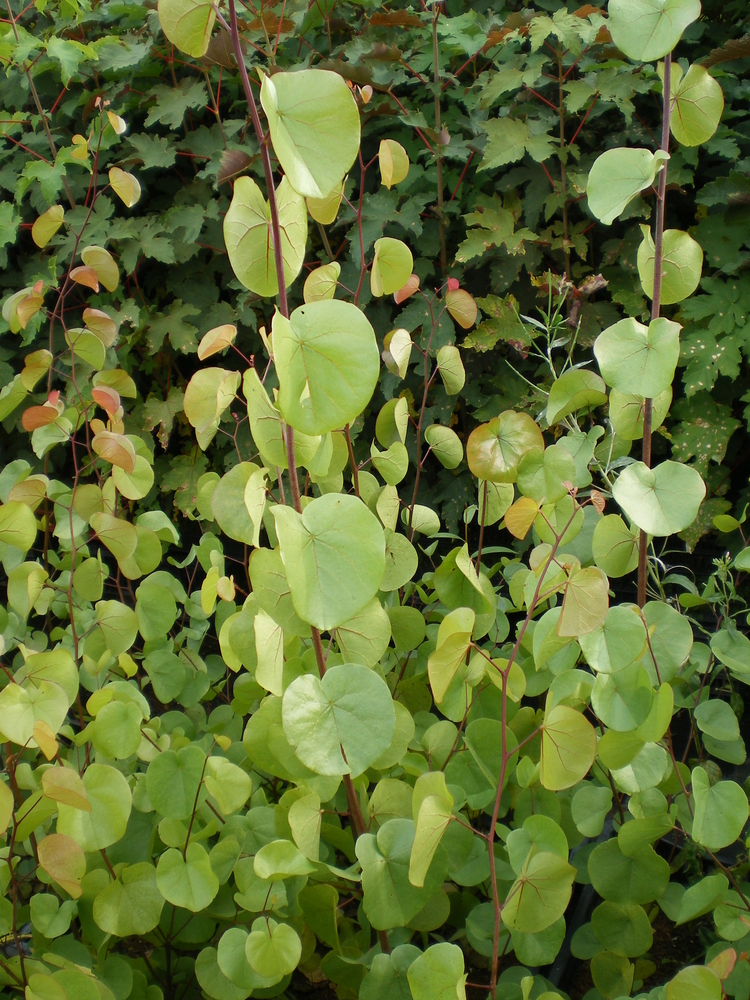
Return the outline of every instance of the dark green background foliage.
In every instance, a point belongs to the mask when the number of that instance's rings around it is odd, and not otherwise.
[[[704,262],[683,267],[689,289],[660,301],[665,342],[628,403],[654,396],[653,464],[666,481],[638,499],[642,431],[622,432],[623,364],[612,365],[623,321],[653,318],[636,256],[657,209],[656,171],[604,225],[592,167],[607,150],[661,147],[663,61],[626,57],[613,42],[606,7],[559,2],[296,0],[238,7],[239,35],[255,98],[300,69],[329,70],[341,109],[361,120],[361,146],[330,184],[344,195],[330,222],[292,190],[278,134],[266,138],[275,184],[297,211],[299,275],[287,264],[290,326],[270,252],[264,296],[226,251],[224,218],[253,180],[266,198],[268,177],[229,34],[219,23],[194,57],[164,36],[166,8],[191,9],[189,0],[41,0],[24,7],[10,0],[0,28],[0,599],[0,827],[0,989],[28,1000],[225,1000],[335,992],[341,1000],[460,1000],[473,990],[509,1000],[750,997],[750,903],[743,710],[750,668],[746,573],[750,403],[750,21],[745,0],[708,0],[674,39],[673,80],[699,63],[722,88],[724,112],[694,146],[673,137],[666,176],[666,228],[690,235]],[[295,374],[290,354],[302,315],[322,316],[326,334],[346,315],[330,368]],[[638,531],[649,532],[648,604],[635,606]],[[321,265],[334,275],[341,313],[303,286]],[[310,416],[309,396],[340,402],[354,385],[345,419]],[[388,184],[382,141],[409,160],[408,175]],[[280,416],[295,433],[299,482],[288,470],[293,435],[282,442]],[[412,351],[402,368],[389,350],[394,329]],[[401,257],[387,286],[387,253]],[[553,963],[573,951],[566,973]],[[679,13],[694,0],[667,0]]]

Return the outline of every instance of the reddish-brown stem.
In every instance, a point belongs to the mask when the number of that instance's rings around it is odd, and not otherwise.
[[[667,164],[664,162],[659,175],[657,193],[654,268],[654,280],[651,317],[652,321],[660,317],[663,261],[663,238],[665,218],[665,205],[667,174]],[[662,118],[661,151],[669,152],[671,96],[671,54],[667,54],[664,61],[663,86],[663,113]],[[646,532],[641,530],[639,537],[638,585],[638,606],[643,607],[647,600],[648,548],[648,540]],[[642,461],[650,469],[652,458],[652,398],[646,398],[644,404],[644,416]]]
[[[260,149],[264,169],[271,220],[274,249],[274,257],[279,289],[279,310],[285,318],[289,316],[289,311],[284,274],[279,217],[269,150],[269,144],[263,130],[244,59],[238,29],[235,0],[229,0],[230,34],[252,123]]]

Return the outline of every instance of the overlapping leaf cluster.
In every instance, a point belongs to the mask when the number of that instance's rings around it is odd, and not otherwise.
[[[330,984],[342,1000],[464,998],[476,978],[495,1000],[565,996],[551,966],[564,944],[591,967],[590,1000],[745,997],[749,987],[745,788],[721,772],[746,760],[738,718],[750,657],[739,574],[750,566],[741,505],[730,517],[715,474],[739,420],[706,393],[741,360],[742,290],[743,235],[707,210],[691,230],[665,227],[677,186],[690,184],[701,154],[730,155],[743,134],[721,123],[725,100],[743,92],[741,74],[714,69],[738,51],[678,62],[702,37],[699,0],[610,0],[608,9],[548,2],[539,9],[285,2],[259,9],[194,0],[98,4],[67,0],[13,11],[3,32],[3,264],[0,413],[4,450],[0,481],[0,733],[4,747],[0,802],[4,996],[44,1000],[275,997]],[[707,951],[684,969],[658,969],[652,954],[655,920],[681,925],[701,919]],[[733,547],[699,586],[673,555],[715,526]],[[592,884],[599,901],[573,934],[565,919],[579,884]],[[703,184],[707,207],[742,185],[742,166]],[[717,357],[689,360],[682,388],[674,374],[712,336]],[[602,135],[614,118],[627,124],[617,145]]]

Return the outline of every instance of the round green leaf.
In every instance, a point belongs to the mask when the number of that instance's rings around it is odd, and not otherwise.
[[[643,431],[645,407],[645,398],[640,395],[623,393],[613,387],[609,399],[609,415],[615,435],[629,441],[637,440],[643,437]],[[652,430],[656,430],[662,425],[671,405],[672,399],[672,390],[671,385],[652,399]]]
[[[526,933],[537,933],[554,924],[564,913],[569,901],[576,871],[567,861],[555,853],[541,852],[531,856],[524,865],[522,872],[509,891],[502,912],[502,920],[508,928]]]
[[[12,742],[22,747],[26,745],[33,737],[34,726],[38,721],[46,723],[54,733],[58,732],[67,717],[69,702],[64,689],[58,684],[44,680],[40,680],[26,686],[12,682],[7,684],[0,692],[0,723],[3,735]]]
[[[412,847],[415,835],[415,825],[410,818],[394,818],[387,821],[379,828],[376,835],[368,833],[360,836],[356,841],[355,850],[362,867],[362,884],[364,892],[364,910],[371,924],[377,929],[388,929],[405,926],[418,914],[440,887],[447,873],[447,857],[441,845],[426,876],[423,889],[413,886],[408,877]]]
[[[608,27],[614,43],[630,59],[640,62],[654,62],[673,50],[679,41],[685,28],[700,16],[701,9],[700,0],[610,0]]]
[[[558,422],[566,416],[583,409],[590,409],[606,402],[606,390],[601,378],[594,372],[583,369],[574,369],[566,372],[553,383],[547,400],[546,419],[550,426]]]
[[[667,1000],[722,1000],[722,988],[721,981],[713,969],[703,966],[689,966],[680,971],[666,986],[666,994]]]
[[[263,77],[260,99],[268,120],[273,149],[292,187],[301,195],[315,199],[323,199],[337,189],[358,154],[360,138],[359,112],[355,100],[344,79],[337,73],[316,69],[282,72]]]
[[[162,639],[167,636],[175,621],[178,614],[176,602],[172,593],[168,588],[156,583],[145,581],[138,589],[136,593],[136,614],[141,635],[146,641]]]
[[[661,305],[678,303],[692,295],[700,284],[703,262],[703,251],[699,243],[686,233],[680,230],[666,230],[663,235],[663,257],[661,299]],[[638,272],[644,292],[649,298],[653,298],[654,287],[655,247],[650,228],[642,226],[643,239],[638,249],[637,258]],[[662,319],[651,322],[652,327],[655,323],[669,323],[670,321]]]
[[[257,518],[257,525],[251,517],[245,498],[248,485],[252,475],[260,471],[259,467],[251,462],[239,462],[217,482],[211,498],[211,511],[215,520],[224,533],[231,538],[249,545],[258,545],[262,517]]]
[[[425,430],[425,439],[433,452],[445,469],[454,469],[459,466],[463,458],[463,446],[459,437],[451,428],[438,424],[432,424]]]
[[[106,757],[116,759],[125,759],[137,751],[141,738],[141,724],[143,717],[140,709],[134,702],[122,702],[113,700],[100,709],[91,727],[91,739],[97,751]]]
[[[455,345],[449,344],[438,349],[436,358],[438,369],[446,391],[450,395],[454,395],[460,392],[465,382],[465,372],[459,349]]]
[[[199,954],[195,962],[195,976],[203,991],[214,1000],[243,1000],[251,994],[252,986],[244,989],[237,986],[224,974],[218,964],[217,957],[217,948],[204,948]]]
[[[159,22],[166,38],[182,52],[191,57],[202,57],[207,51],[216,15],[214,4],[203,0],[159,0],[158,5]]]
[[[597,838],[602,831],[604,822],[611,808],[612,802],[612,789],[589,783],[585,784],[577,790],[571,802],[571,814],[576,827],[584,837]]]
[[[235,180],[232,200],[223,222],[224,237],[231,266],[239,281],[249,290],[262,297],[270,297],[278,294],[278,283],[274,253],[273,233],[269,206],[256,182],[248,176],[241,176]],[[304,200],[292,187],[285,176],[276,192],[280,231],[285,285],[290,286],[300,272],[304,258],[307,239],[307,210]]]
[[[334,261],[316,268],[310,272],[304,283],[303,294],[305,303],[330,299],[334,298],[335,293],[341,269],[340,263]]]
[[[211,367],[201,369],[192,376],[185,392],[184,403],[185,414],[195,430],[199,446],[205,449],[217,432],[221,416],[233,401],[240,381],[240,374],[235,371],[230,371],[220,368]]]
[[[741,675],[750,673],[750,640],[735,628],[732,623],[732,627],[723,628],[713,635],[710,642],[711,650],[718,659],[736,673]]]
[[[558,443],[543,450],[535,449],[525,454],[519,463],[517,483],[519,491],[524,495],[541,502],[555,503],[560,500],[568,493],[569,487],[565,483],[572,484],[576,474],[575,463],[569,452]]]
[[[739,837],[748,819],[748,800],[741,786],[731,781],[721,781],[711,785],[706,771],[701,767],[696,767],[692,773],[693,809],[692,837],[697,843],[711,851],[717,851],[734,843]]]
[[[150,762],[146,775],[146,787],[149,799],[154,807],[162,816],[173,819],[186,820],[191,815],[203,775],[206,762],[205,753],[196,745],[181,747],[178,751],[168,750],[161,753]]]
[[[87,853],[98,851],[118,842],[124,837],[132,805],[131,791],[124,776],[112,766],[95,763],[89,765],[84,774],[83,781],[91,811],[87,812],[59,802],[58,808],[57,832],[70,837]]]
[[[222,935],[219,941],[217,951],[217,964],[222,975],[228,979],[233,987],[242,991],[243,996],[247,996],[250,991],[267,989],[278,982],[280,977],[268,979],[259,976],[248,963],[245,952],[245,946],[248,934],[244,927],[230,927]],[[263,900],[268,893],[267,888],[258,906],[263,906]],[[225,1000],[225,995],[221,994],[216,1000]]]
[[[589,209],[596,218],[609,225],[622,213],[630,202],[643,190],[652,186],[658,171],[669,156],[660,150],[654,153],[644,148],[614,148],[603,152],[595,161],[588,176],[587,191]],[[637,2],[650,2],[659,3],[661,0],[637,0]]]
[[[155,867],[148,863],[139,863],[125,867],[116,881],[112,882],[96,896],[93,905],[93,916],[97,924],[104,932],[121,938],[147,934],[158,925],[164,903],[164,899],[157,886]]]
[[[607,949],[619,955],[630,957],[635,957],[643,954],[650,949],[653,941],[653,932],[647,915],[643,908],[636,904],[618,904],[606,901],[596,907],[591,918],[592,931],[599,942]]]
[[[595,564],[605,572],[608,577],[615,578],[627,575],[638,565],[638,531],[630,530],[620,515],[611,514],[603,516],[597,523],[593,531],[592,548]]]
[[[302,951],[302,944],[296,931],[289,925],[261,917],[254,921],[252,930],[245,943],[245,954],[248,962],[255,972],[265,978],[283,977],[293,972],[299,962]]]
[[[653,665],[654,658],[658,667],[659,677],[662,682],[669,682],[675,677],[680,667],[688,660],[693,644],[692,628],[688,619],[675,608],[664,602],[652,601],[644,605],[643,612],[650,637],[650,648],[643,653],[641,661],[646,667],[654,684],[658,682],[656,671]]]
[[[134,469],[130,474],[117,465],[112,468],[112,479],[119,492],[127,499],[135,501],[145,497],[154,484],[154,469],[148,459],[141,455],[136,455]]]
[[[600,995],[611,997],[629,996],[631,991],[634,978],[635,967],[626,957],[608,950],[603,950],[594,955],[590,964],[591,975],[595,986]]]
[[[592,706],[597,715],[606,726],[619,732],[631,732],[643,723],[648,716],[652,701],[653,691],[648,672],[637,662],[614,673],[598,673],[591,696]]]
[[[373,464],[382,477],[388,485],[394,486],[403,480],[408,470],[409,458],[406,447],[399,441],[394,441],[385,452],[380,452],[373,441],[370,451]]]
[[[594,351],[605,381],[621,392],[653,398],[671,386],[679,355],[679,324],[664,318],[656,319],[647,327],[628,317],[607,329],[596,339]]]
[[[424,638],[426,630],[426,625],[423,614],[416,608],[406,606],[387,608],[394,645],[398,652],[407,652],[417,648]]]
[[[557,822],[545,815],[531,815],[524,821],[523,826],[510,832],[506,840],[509,862],[516,875],[520,875],[530,853],[548,852],[557,855],[567,862],[568,856],[568,842],[562,829]]]
[[[581,637],[599,627],[607,615],[609,604],[608,581],[604,573],[598,567],[590,566],[571,573],[565,587],[562,610],[557,628],[558,636]]]
[[[330,667],[321,680],[311,673],[299,677],[285,690],[282,707],[282,717],[284,732],[302,762],[318,774],[327,775],[360,774],[368,767],[390,746],[395,730],[395,714],[389,688],[381,678],[366,667],[354,663]]]
[[[393,139],[384,139],[380,142],[378,157],[382,183],[388,189],[404,180],[408,175],[410,164],[408,154],[402,145]]]
[[[408,967],[407,977],[413,1000],[465,1000],[465,984],[467,977],[464,971],[464,954],[457,945],[445,942],[432,945]]]
[[[380,589],[385,592],[395,591],[402,587],[412,579],[418,568],[418,555],[416,550],[409,540],[402,534],[386,529],[385,534],[386,545],[385,562],[385,570],[380,585]]]
[[[643,847],[632,856],[624,856],[615,837],[597,846],[588,858],[588,872],[595,890],[606,900],[621,904],[645,904],[661,896],[669,881],[669,864],[649,846]]]
[[[391,635],[391,623],[388,615],[378,599],[374,598],[354,616],[337,628],[336,633],[339,650],[345,661],[370,667],[378,663],[388,647]]]
[[[555,791],[571,787],[579,782],[588,773],[596,756],[596,734],[590,722],[579,712],[567,705],[559,704],[547,713],[542,731],[540,776],[542,784],[545,788]]]
[[[279,405],[286,421],[294,428],[308,435],[324,434],[350,423],[362,412],[373,394],[379,376],[380,358],[374,331],[362,311],[352,304],[337,299],[308,303],[294,310],[288,320],[276,312],[273,322],[273,341],[274,355],[279,381]]]
[[[684,146],[697,146],[708,141],[715,132],[721,119],[724,107],[723,93],[720,84],[711,76],[706,68],[699,64],[692,64],[683,77],[681,65],[673,62],[671,70],[672,105],[670,119],[670,127],[674,138]]]
[[[24,552],[28,551],[34,543],[37,531],[37,523],[33,513],[28,505],[20,501],[11,501],[0,506],[0,542],[20,549]]]
[[[597,629],[580,637],[580,646],[588,664],[598,673],[615,673],[629,666],[641,657],[646,646],[647,633],[637,608],[626,605],[616,605],[610,608],[604,621]]]
[[[380,585],[385,567],[385,540],[383,530],[377,519],[357,497],[351,495],[327,494],[308,503],[301,516],[289,507],[277,506],[272,509],[283,562],[287,570],[294,608],[301,618],[318,628],[327,630],[343,624],[363,608],[375,595]]]
[[[196,913],[208,906],[215,897],[219,889],[219,881],[211,867],[208,854],[203,846],[195,842],[190,842],[184,858],[181,851],[171,848],[160,856],[156,870],[156,880],[159,891],[166,900],[179,907]]]
[[[673,461],[667,461],[650,470],[643,462],[632,463],[623,470],[612,488],[614,498],[631,521],[649,534],[656,536],[666,536],[683,530],[691,525],[695,519],[706,492],[705,484],[695,469]]]
[[[315,871],[315,867],[290,840],[273,840],[259,849],[253,862],[255,875],[268,882],[309,875]]]
[[[467,459],[471,472],[479,478],[494,483],[512,483],[516,481],[521,458],[532,449],[544,449],[544,442],[540,428],[528,414],[505,411],[495,418],[473,430],[467,442]]]
[[[378,297],[396,292],[406,284],[412,272],[413,264],[413,258],[410,250],[402,241],[388,237],[383,237],[375,241],[374,247],[375,253],[370,275],[371,289],[373,296]]]

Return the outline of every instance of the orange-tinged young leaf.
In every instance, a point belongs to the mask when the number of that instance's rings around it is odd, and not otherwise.
[[[26,431],[31,432],[40,427],[45,426],[55,421],[59,415],[56,407],[45,404],[40,406],[32,406],[25,411],[22,417],[22,426]]]
[[[103,459],[113,465],[123,469],[126,473],[132,473],[135,468],[136,453],[132,443],[123,435],[104,430],[96,434],[92,441],[93,450]]]
[[[412,274],[404,286],[393,294],[395,304],[400,304],[408,299],[418,291],[420,284],[420,280],[418,275]]]
[[[707,965],[718,977],[722,981],[728,977],[733,970],[737,960],[737,954],[734,948],[727,948],[714,957]]]
[[[80,881],[86,871],[86,859],[83,851],[76,841],[66,835],[54,833],[46,835],[38,844],[39,866],[74,899],[80,898],[82,893]]]
[[[33,511],[38,507],[45,495],[50,480],[45,476],[41,475],[28,476],[25,480],[14,485],[8,495],[8,502],[20,501],[25,504]]]
[[[99,246],[93,245],[85,248],[80,255],[84,264],[94,270],[99,281],[109,291],[113,291],[119,286],[119,273],[117,265],[111,254],[105,249]]]
[[[33,732],[33,736],[38,746],[48,761],[54,759],[58,751],[59,745],[55,737],[55,733],[45,720],[38,720],[34,723]]]
[[[538,502],[529,497],[520,497],[505,513],[505,525],[508,531],[516,538],[523,539],[527,534],[538,514],[539,507]]]
[[[64,211],[62,207],[58,205],[54,205],[36,219],[32,227],[32,238],[35,244],[40,248],[44,248],[61,227],[64,220]]]
[[[24,368],[21,373],[20,378],[22,384],[28,391],[32,391],[41,378],[48,372],[53,360],[53,356],[48,350],[44,349],[32,353],[26,356],[24,360]]]
[[[92,399],[111,416],[116,413],[120,405],[120,397],[116,390],[106,386],[101,386],[92,388]]]
[[[139,201],[141,194],[141,186],[135,176],[117,167],[114,167],[109,170],[109,179],[113,190],[128,208],[132,207]]]
[[[198,358],[202,360],[215,354],[218,353],[234,343],[237,335],[237,327],[232,324],[223,324],[208,331],[201,340],[197,350]]]
[[[459,288],[449,290],[445,296],[446,308],[454,320],[464,329],[470,329],[476,322],[478,307],[472,296],[465,290]]]
[[[42,786],[44,795],[54,801],[60,802],[80,811],[91,812],[91,806],[87,798],[86,791],[83,781],[75,770],[60,766],[56,766],[46,770],[42,776]]]
[[[73,268],[70,273],[70,277],[72,281],[90,288],[95,292],[99,292],[99,279],[97,274],[93,267],[83,265]]]
[[[41,308],[43,301],[43,295],[39,292],[33,291],[25,296],[16,304],[15,311],[16,316],[21,329],[25,329],[28,323]]]
[[[86,328],[95,334],[102,342],[107,347],[111,346],[115,341],[117,334],[117,324],[111,319],[107,313],[101,310],[93,308],[86,308],[83,313],[83,320]]]

